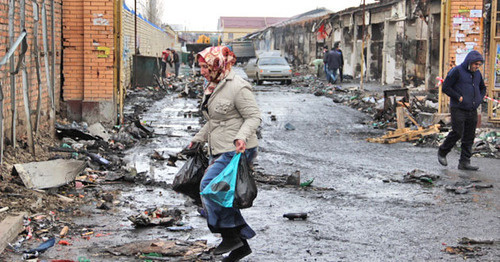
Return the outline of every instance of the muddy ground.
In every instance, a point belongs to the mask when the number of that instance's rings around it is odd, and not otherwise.
[[[362,112],[334,102],[329,98],[294,92],[293,86],[266,85],[254,87],[263,118],[259,153],[256,169],[260,175],[259,180],[279,181],[275,183],[259,183],[259,193],[253,207],[241,212],[257,233],[249,242],[254,252],[243,261],[454,261],[466,258],[473,261],[498,261],[500,249],[499,159],[474,158],[473,163],[482,167],[477,173],[457,170],[458,151],[453,151],[449,156],[450,167],[441,167],[436,161],[436,148],[416,147],[407,142],[389,145],[368,143],[365,139],[383,134],[383,130],[376,130],[364,124],[368,119]],[[155,128],[155,137],[141,142],[126,153],[125,161],[147,177],[141,184],[118,182],[81,189],[86,203],[71,219],[68,240],[72,246],[56,245],[40,256],[41,259],[87,259],[91,261],[144,261],[122,244],[146,241],[185,241],[206,240],[206,251],[219,243],[220,237],[210,233],[203,218],[197,214],[197,206],[187,197],[170,190],[170,184],[184,161],[177,161],[175,167],[149,157],[156,151],[166,156],[180,151],[200,127],[196,99],[180,98],[174,93],[154,103],[137,99],[132,104],[148,103],[141,119]],[[182,226],[191,226],[193,230],[174,232],[162,227],[137,228],[126,218],[153,207],[183,210]],[[314,180],[311,187],[285,186],[278,177],[290,174],[300,170],[301,181]],[[432,180],[405,179],[405,175],[417,168],[433,177]],[[290,221],[282,216],[289,212],[304,212],[308,214],[307,220]],[[110,210],[96,209],[101,203],[98,199],[105,193],[111,194]],[[22,255],[5,251],[0,258],[6,261],[20,261]],[[477,245],[459,244],[462,238],[493,241]],[[197,260],[217,261],[221,259],[204,252]],[[295,130],[286,130],[286,124],[292,124]],[[170,261],[183,260],[178,257],[169,257]],[[133,112],[134,108],[130,103],[126,109]],[[196,259],[184,257],[188,262]]]

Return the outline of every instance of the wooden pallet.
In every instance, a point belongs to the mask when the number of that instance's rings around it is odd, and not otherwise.
[[[370,138],[366,139],[368,142],[389,144],[401,142],[405,142],[417,140],[428,135],[439,133],[440,124],[433,125],[427,128],[421,127],[409,113],[405,111],[405,108],[401,107],[397,107],[397,113],[396,111],[398,129],[394,131],[389,131],[384,135],[380,137],[376,138]],[[414,130],[405,127],[405,123],[404,116],[408,117],[417,128],[418,129]]]

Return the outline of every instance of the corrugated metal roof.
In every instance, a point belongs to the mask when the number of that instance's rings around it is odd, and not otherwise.
[[[285,17],[219,17],[219,29],[228,28],[254,28],[258,29],[265,28],[272,25],[289,19]]]

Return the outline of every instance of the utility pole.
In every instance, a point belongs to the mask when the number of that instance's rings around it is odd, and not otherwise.
[[[360,86],[360,90],[364,90],[363,84],[364,74],[364,68],[365,60],[364,53],[365,35],[365,0],[363,0],[362,22],[362,39],[361,58],[361,69]]]
[[[134,85],[134,89],[137,85],[136,66],[137,55],[138,51],[137,53],[137,0],[134,0],[134,48],[133,63],[134,75],[133,73]]]

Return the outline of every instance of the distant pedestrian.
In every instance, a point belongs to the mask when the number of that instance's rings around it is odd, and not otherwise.
[[[161,59],[161,63],[160,61],[161,67],[161,75],[164,79],[166,76],[166,69],[168,53],[166,49],[165,51],[162,52]]]
[[[188,63],[188,65],[191,69],[193,67],[194,61],[194,51],[191,51],[188,55],[187,59]]]
[[[327,61],[326,60],[326,58],[328,54],[328,46],[324,46],[323,49],[323,61]],[[324,72],[326,76],[326,79],[328,83],[330,82],[329,79],[329,75],[327,71],[327,64],[325,62],[323,63],[324,65]]]
[[[318,77],[319,78],[321,74],[321,71],[324,70],[324,64],[323,59],[315,59],[311,61],[309,65],[312,66],[314,66],[314,70],[316,77]]]
[[[324,60],[325,65],[326,63],[327,69],[327,79],[329,83],[333,84],[336,82],[337,78],[337,72],[340,67],[342,63],[341,58],[341,54],[340,54],[336,51],[334,47],[332,47],[332,48],[325,57]]]
[[[178,53],[173,49],[171,50],[172,58],[172,62],[175,68],[175,76],[178,77],[179,73],[180,61]]]
[[[452,149],[455,145],[457,141],[461,139],[461,153],[459,161],[458,169],[465,170],[478,170],[479,167],[470,165],[470,159],[472,155],[472,146],[474,141],[477,122],[478,120],[477,109],[485,97],[486,89],[482,75],[479,69],[484,61],[483,57],[479,52],[474,50],[467,54],[464,62],[450,70],[443,84],[442,91],[450,97],[450,106],[452,130],[448,135],[438,151],[438,160],[441,165],[447,166],[447,161],[446,156]]]
[[[170,67],[173,67],[172,62],[172,51],[169,47],[168,49],[167,47],[166,52],[167,50],[166,61]]]
[[[343,78],[343,70],[344,60],[342,50],[340,48],[340,43],[338,42],[334,44],[334,48],[340,55],[340,66],[338,70],[339,70],[339,75],[340,81],[342,84]]]

